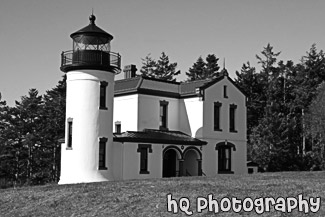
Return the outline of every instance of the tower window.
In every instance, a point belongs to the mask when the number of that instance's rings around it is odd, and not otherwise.
[[[99,103],[100,107],[98,108],[103,109],[107,109],[106,104],[106,89],[108,85],[109,84],[105,81],[101,81],[100,84],[100,101]]]
[[[108,169],[106,167],[106,146],[107,138],[103,137],[99,139],[99,161],[98,166],[99,170],[104,170]]]
[[[237,127],[235,126],[236,120],[236,113],[237,105],[231,104],[229,110],[229,131],[232,132],[237,132],[235,128]]]
[[[72,119],[73,120],[72,118],[68,118],[67,123],[68,124],[67,129],[68,133],[67,131],[67,149],[72,149],[72,135],[73,123]]]
[[[121,122],[120,121],[116,121],[115,124],[115,133],[116,133],[120,134],[121,132]]]
[[[214,105],[214,131],[222,131],[220,127],[220,113],[222,104],[219,102],[215,102]]]
[[[137,152],[140,153],[140,174],[149,174],[148,167],[148,152],[151,153],[152,153],[152,149],[150,144],[139,144],[138,147]]]
[[[160,101],[160,118],[159,129],[162,130],[168,130],[168,102],[166,101]]]
[[[224,98],[228,98],[227,91],[227,87],[228,86],[224,85],[224,92],[223,90],[224,94]]]

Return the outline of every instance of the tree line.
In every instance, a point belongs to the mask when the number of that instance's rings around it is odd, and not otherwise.
[[[66,86],[65,77],[63,78],[56,87],[46,92],[42,97],[36,89],[30,89],[27,95],[21,97],[20,101],[16,101],[13,107],[8,106],[4,100],[0,97],[0,187],[5,187],[40,184],[49,183],[58,181],[60,172],[60,145],[58,140],[64,137],[65,115]]]
[[[235,82],[247,95],[247,131],[248,159],[257,163],[266,171],[307,170],[323,170],[325,166],[325,82],[325,60],[323,50],[318,51],[314,44],[298,62],[279,60],[280,52],[275,52],[269,43],[256,57],[259,70],[248,62],[243,64],[241,70],[236,72]],[[15,106],[11,107],[0,97],[0,187],[23,185],[43,184],[58,181],[60,172],[60,146],[59,139],[64,138],[65,122],[66,79],[65,75],[55,87],[48,91],[44,95],[40,95],[36,89],[30,89],[27,95],[15,102]],[[157,61],[148,54],[142,61],[140,75],[171,81],[175,81],[180,72],[177,68],[177,62],[170,62],[168,55],[164,51]],[[186,73],[187,78],[185,82],[203,79],[213,79],[220,76],[219,58],[214,54],[209,54],[203,59],[200,55]]]

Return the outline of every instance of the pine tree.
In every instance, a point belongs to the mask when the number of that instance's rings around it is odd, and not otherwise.
[[[19,151],[24,155],[22,160],[25,162],[26,170],[25,168],[24,174],[27,183],[31,183],[35,177],[36,171],[38,170],[36,160],[38,160],[38,155],[41,154],[39,149],[42,143],[42,139],[43,139],[39,133],[43,127],[42,122],[43,101],[42,96],[38,95],[38,91],[35,89],[30,89],[27,96],[22,96],[20,102],[16,100],[16,105],[15,109],[17,110],[19,121],[18,127],[21,140],[21,148]]]
[[[143,76],[147,76],[149,77],[154,76],[153,70],[154,71],[157,67],[157,63],[150,55],[149,53],[145,58],[142,58],[142,66],[140,70],[140,72]]]
[[[157,62],[157,67],[155,71],[155,78],[159,78],[159,79],[171,81],[176,81],[176,78],[173,77],[176,76],[180,74],[180,70],[176,71],[177,63],[169,63],[169,58],[163,51],[158,61]]]
[[[176,71],[177,65],[177,63],[171,63],[169,62],[169,58],[165,53],[163,51],[158,61],[156,61],[150,57],[150,54],[146,56],[146,58],[141,60],[143,60],[143,65],[140,70],[141,74],[148,77],[160,79],[170,81],[176,81],[176,80],[175,76],[180,75],[180,70]]]
[[[186,72],[186,74],[188,77],[188,81],[193,81],[198,80],[205,79],[206,65],[206,64],[202,58],[201,55],[198,59],[189,70],[189,72]]]
[[[315,169],[325,169],[325,112],[324,114],[325,108],[325,81],[319,85],[317,90],[317,94],[308,109],[308,112],[306,116],[306,126],[307,124],[306,130],[307,134],[311,137],[314,142],[312,149],[313,157],[318,160],[310,166]]]
[[[209,54],[206,58],[206,63],[201,56],[197,59],[197,61],[193,64],[191,68],[189,68],[189,72],[186,72],[187,77],[188,77],[187,81],[192,81],[204,79],[213,79],[219,76],[220,74],[218,71],[220,68],[217,63],[219,59],[213,54]]]
[[[206,67],[205,76],[206,78],[210,78],[212,79],[217,77],[221,74],[218,71],[220,68],[218,64],[218,62],[219,58],[215,57],[217,56],[213,54],[208,54],[206,58]]]
[[[44,96],[44,127],[42,131],[42,135],[44,139],[44,146],[46,146],[48,155],[46,161],[47,161],[47,165],[46,169],[47,173],[47,179],[54,182],[58,181],[59,176],[60,160],[61,153],[60,145],[58,142],[59,139],[64,138],[65,130],[65,118],[66,96],[66,76],[63,76],[63,79],[59,81],[56,87],[46,92]]]

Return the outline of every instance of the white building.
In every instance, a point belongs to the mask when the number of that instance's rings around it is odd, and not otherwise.
[[[95,17],[92,15],[88,26],[72,34],[73,44],[73,51],[62,53],[62,61],[61,70],[67,73],[66,137],[61,152],[61,175],[59,184],[113,180],[171,177],[176,176],[198,176],[202,175],[211,176],[218,174],[232,173],[239,174],[247,173],[246,158],[246,98],[244,93],[238,88],[225,69],[219,78],[212,80],[201,80],[187,83],[171,82],[139,76],[135,77],[135,66],[130,66],[125,72],[128,78],[114,82],[114,74],[120,70],[120,56],[110,51],[110,42],[113,37],[99,28],[95,24]]]

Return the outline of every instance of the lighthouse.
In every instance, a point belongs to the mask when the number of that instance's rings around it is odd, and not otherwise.
[[[112,169],[112,154],[113,136],[112,132],[113,114],[114,80],[115,74],[120,73],[120,68],[121,58],[119,54],[111,51],[110,46],[113,36],[100,28],[95,23],[96,18],[93,14],[89,18],[89,25],[70,35],[73,43],[72,50],[61,53],[61,69],[67,76],[66,112],[65,135],[65,141],[62,145],[61,150],[61,172],[59,184],[83,183],[88,182],[96,182],[114,180]]]

